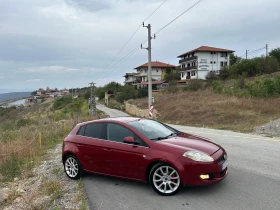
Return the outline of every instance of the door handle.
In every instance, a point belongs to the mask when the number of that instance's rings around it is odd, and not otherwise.
[[[105,151],[111,152],[113,150],[111,149],[104,148]]]

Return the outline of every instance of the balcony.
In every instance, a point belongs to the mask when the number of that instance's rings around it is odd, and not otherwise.
[[[197,70],[197,66],[193,66],[189,67],[182,68],[178,71],[182,71],[193,70]]]
[[[180,64],[185,62],[193,60],[197,60],[199,58],[196,56],[192,56],[194,57],[191,57],[180,60],[179,61]]]

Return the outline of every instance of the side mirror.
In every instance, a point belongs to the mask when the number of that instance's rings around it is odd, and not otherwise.
[[[129,136],[124,138],[124,143],[128,143],[133,144],[135,143],[134,138],[135,137]]]

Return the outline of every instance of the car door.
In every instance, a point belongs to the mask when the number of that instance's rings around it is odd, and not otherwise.
[[[108,164],[111,168],[111,174],[122,177],[140,180],[145,180],[145,171],[148,163],[145,158],[145,154],[149,148],[144,143],[140,138],[129,129],[120,124],[114,123],[107,123],[106,130],[106,137],[107,141],[104,142],[104,147],[108,154],[107,157]],[[134,145],[123,142],[124,138],[129,136],[133,136],[135,140],[139,142],[139,145]]]
[[[104,165],[105,157],[103,145],[104,141],[105,133],[105,123],[92,123],[82,126],[78,132],[77,137],[79,138],[78,141],[77,147],[79,148],[81,159],[82,164],[85,170],[100,173],[106,173],[106,165]]]

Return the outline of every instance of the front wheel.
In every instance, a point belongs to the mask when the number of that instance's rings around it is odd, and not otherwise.
[[[68,157],[67,155],[66,161],[65,159],[64,166],[65,172],[70,179],[78,179],[82,176],[81,175],[82,170],[80,164],[78,160],[75,156],[71,155],[69,155]]]
[[[176,194],[179,191],[181,182],[179,174],[176,169],[175,169],[168,164],[166,163],[157,163],[152,169],[150,173],[149,179],[150,183],[155,191],[159,194],[161,195],[168,196]]]

